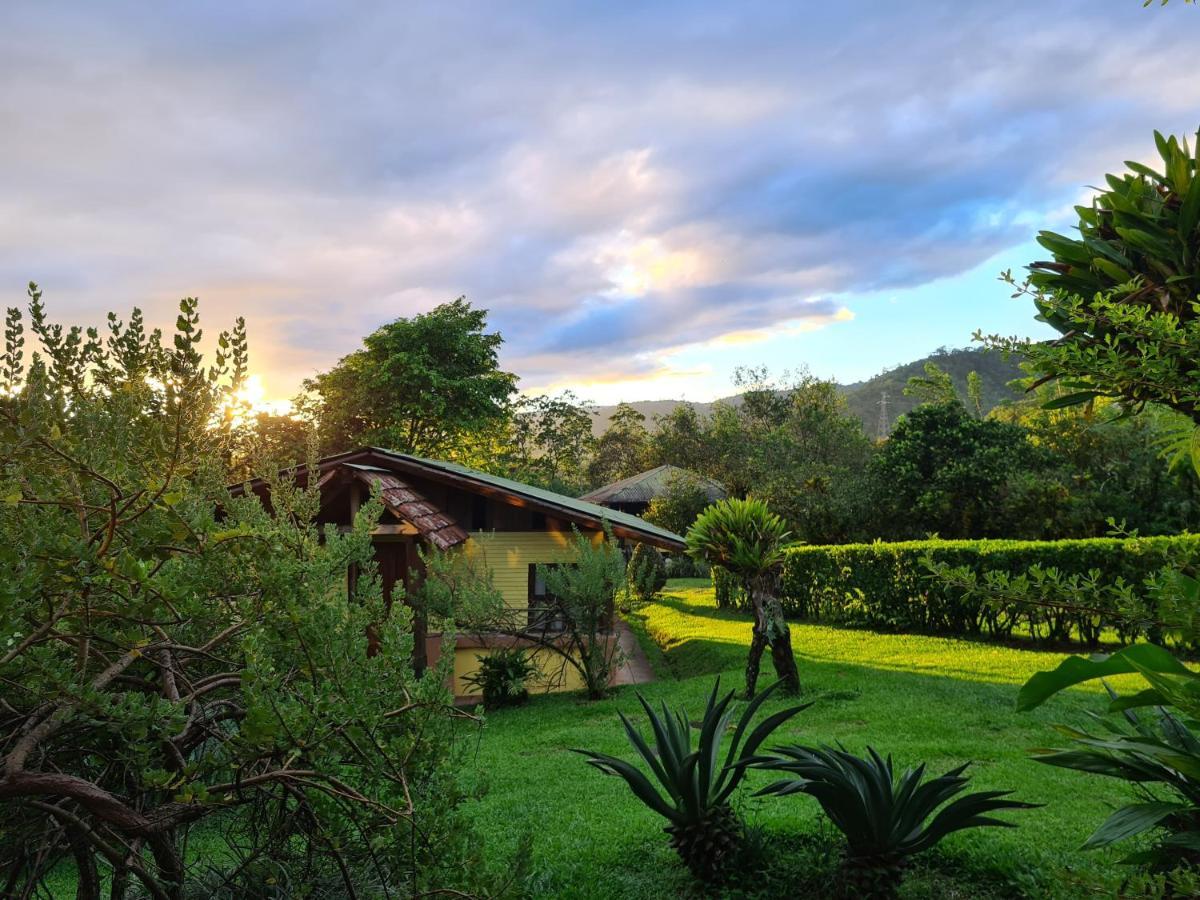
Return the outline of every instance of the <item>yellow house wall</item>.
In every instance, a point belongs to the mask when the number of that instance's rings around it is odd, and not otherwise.
[[[584,689],[585,685],[577,670],[573,666],[565,665],[561,657],[548,651],[539,649],[532,652],[529,657],[538,669],[538,674],[527,680],[526,687],[531,693],[568,691]],[[460,648],[455,651],[454,681],[456,697],[480,697],[480,691],[464,680],[478,670],[480,657],[486,657],[495,651],[482,648]]]
[[[482,554],[493,576],[493,583],[509,607],[524,608],[528,606],[529,580],[529,564],[571,561],[573,532],[566,530],[548,530],[533,532],[473,532],[467,546],[467,553]],[[595,532],[589,535],[598,544],[603,538],[603,532]]]
[[[492,575],[494,584],[508,607],[524,609],[528,606],[529,564],[567,562],[573,557],[573,532],[569,530],[546,530],[534,532],[473,532],[466,546],[467,553],[482,554]],[[581,689],[585,686],[577,671],[555,654],[545,650],[537,650],[530,657],[540,672],[526,684],[530,691],[568,691]],[[493,652],[485,648],[459,648],[455,651],[454,692],[459,697],[477,696],[478,692],[463,680],[478,669],[480,656],[486,656]],[[603,533],[598,531],[589,535],[596,544],[603,540]]]

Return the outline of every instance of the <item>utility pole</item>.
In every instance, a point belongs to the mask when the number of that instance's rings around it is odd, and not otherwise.
[[[883,390],[877,405],[879,406],[879,416],[877,426],[877,439],[880,441],[885,440],[888,436],[890,428],[890,422],[888,409],[889,399],[889,391]]]

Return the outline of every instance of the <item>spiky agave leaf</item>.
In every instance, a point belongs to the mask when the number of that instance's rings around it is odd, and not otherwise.
[[[1036,805],[1007,799],[1008,791],[977,792],[951,800],[966,789],[965,764],[937,777],[925,779],[925,764],[906,770],[896,778],[892,761],[869,747],[867,757],[859,757],[842,748],[792,746],[775,749],[775,756],[755,764],[759,767],[792,775],[760,790],[758,794],[784,796],[803,792],[818,800],[829,819],[846,836],[849,862],[860,861],[890,869],[907,857],[931,847],[948,834],[965,828],[987,826],[1012,826],[1012,824],[986,815],[1000,810],[1032,808]]]
[[[682,709],[673,711],[663,703],[659,712],[639,693],[637,697],[648,719],[653,739],[653,747],[624,713],[619,713],[627,738],[651,775],[627,761],[595,751],[575,750],[600,771],[623,778],[637,798],[670,823],[667,827],[674,848],[697,876],[709,880],[729,857],[731,847],[740,843],[741,825],[728,802],[750,764],[762,758],[755,755],[761,745],[783,722],[811,704],[791,707],[772,714],[750,730],[755,715],[774,690],[774,685],[756,696],[746,707],[733,730],[730,748],[721,762],[721,747],[734,716],[732,691],[721,697],[719,677],[709,694],[694,750],[691,721]]]

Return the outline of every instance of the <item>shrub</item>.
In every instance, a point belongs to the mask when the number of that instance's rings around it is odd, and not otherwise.
[[[647,603],[664,587],[667,579],[666,563],[661,553],[647,544],[639,543],[634,549],[627,567],[627,582],[630,590],[639,603]]]
[[[37,288],[31,287],[30,334],[42,349],[25,364],[20,314],[9,310],[0,373],[0,680],[0,896],[49,896],[47,880],[73,867],[80,897],[145,895],[160,899],[212,895],[200,878],[208,858],[247,861],[228,881],[238,891],[265,870],[280,884],[275,895],[328,897],[357,881],[376,895],[416,895],[465,881],[469,825],[457,810],[463,796],[454,772],[465,733],[446,686],[448,661],[417,678],[411,664],[414,642],[408,610],[387,608],[373,556],[371,531],[383,509],[376,499],[362,506],[349,532],[317,526],[320,493],[314,477],[305,488],[282,476],[268,477],[269,504],[252,491],[233,497],[227,490],[232,459],[259,459],[234,433],[237,390],[247,370],[245,327],[217,335],[214,365],[202,360],[196,301],[184,300],[173,334],[150,331],[136,310],[125,322],[110,314],[107,335],[49,322]],[[202,831],[220,846],[197,854],[195,836]],[[359,572],[348,598],[346,571],[351,565]],[[368,633],[381,652],[368,654]]]
[[[668,578],[710,578],[710,569],[708,565],[697,561],[686,555],[680,554],[667,557],[666,562],[666,573]]]
[[[479,666],[477,670],[463,679],[465,683],[479,690],[482,694],[484,706],[489,709],[520,705],[526,702],[529,696],[525,682],[539,671],[523,648],[503,648],[486,655],[477,656]]]
[[[1009,791],[975,792],[951,801],[965,789],[970,779],[963,776],[967,763],[933,779],[924,780],[925,764],[895,777],[891,756],[885,759],[869,747],[867,757],[858,757],[842,748],[793,746],[776,749],[777,757],[758,762],[757,766],[793,776],[766,786],[759,794],[787,795],[804,792],[817,799],[828,818],[848,840],[843,868],[850,897],[894,897],[909,857],[932,847],[948,834],[968,828],[986,826],[1015,827],[1010,823],[985,815],[999,810],[1035,808],[1032,804],[1005,799]]]
[[[1120,712],[1126,720],[1122,726],[1096,715],[1096,722],[1104,733],[1095,735],[1079,729],[1060,726],[1058,730],[1072,739],[1074,746],[1068,750],[1033,750],[1033,758],[1043,763],[1124,780],[1134,789],[1136,801],[1118,809],[1088,838],[1083,849],[1103,848],[1142,834],[1154,834],[1154,842],[1125,857],[1122,862],[1147,865],[1160,872],[1183,866],[1200,867],[1200,737],[1192,729],[1200,712],[1200,677],[1159,646],[1138,643],[1108,656],[1068,657],[1054,671],[1037,673],[1023,686],[1018,697],[1019,710],[1035,709],[1051,696],[1083,682],[1136,672],[1149,686],[1136,694],[1120,697],[1109,687],[1109,712]],[[1200,583],[1193,582],[1195,592],[1200,592]],[[1147,709],[1140,716],[1135,709]]]
[[[743,609],[749,609],[749,599],[745,594],[737,577],[720,567],[713,567],[710,572],[713,583],[717,608],[728,609],[732,608]]]
[[[1046,541],[928,541],[797,547],[787,553],[782,570],[780,596],[788,615],[872,628],[1005,638],[1025,628],[1032,637],[1096,644],[1105,628],[1112,628],[1123,641],[1139,637],[1144,628],[1121,613],[1117,593],[1142,591],[1147,581],[1182,555],[1200,557],[1200,536],[1187,535],[1172,537]],[[933,576],[934,568],[966,568],[985,580],[989,573],[1006,573],[1013,577],[1051,573],[1120,588],[1096,593],[1112,610],[1103,614],[1066,606],[993,603],[976,593]],[[1153,592],[1146,588],[1144,602],[1153,605]]]
[[[745,836],[743,826],[729,802],[759,747],[783,722],[809,705],[787,708],[768,717],[747,734],[753,716],[779,683],[758,694],[747,706],[732,733],[732,745],[720,764],[721,744],[733,720],[733,691],[718,701],[720,678],[716,679],[700,724],[698,747],[692,750],[692,722],[684,710],[669,711],[664,702],[661,718],[639,692],[639,700],[648,717],[655,738],[653,750],[625,715],[620,714],[628,739],[662,789],[641,770],[627,761],[594,751],[576,750],[601,771],[623,778],[640,801],[670,822],[665,828],[673,848],[696,877],[706,882],[720,879],[737,856]]]

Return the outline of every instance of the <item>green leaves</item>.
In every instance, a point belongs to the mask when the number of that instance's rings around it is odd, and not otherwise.
[[[1139,408],[1149,401],[1170,407],[1200,423],[1200,383],[1194,361],[1200,357],[1200,326],[1196,304],[1200,291],[1200,170],[1186,140],[1156,132],[1153,139],[1162,163],[1160,170],[1131,160],[1123,174],[1106,176],[1106,189],[1099,192],[1090,207],[1079,208],[1079,240],[1048,232],[1039,233],[1038,241],[1054,258],[1031,263],[1028,281],[1020,286],[1009,274],[1001,277],[1032,298],[1041,317],[1064,335],[1055,342],[1027,343],[995,335],[987,340],[993,348],[1024,351],[1034,370],[1044,376],[1082,381],[1100,395],[1118,397]]]
[[[866,758],[857,756],[841,748],[796,746],[778,747],[771,756],[754,762],[756,767],[791,775],[762,789],[758,794],[784,796],[801,793],[815,797],[830,820],[846,837],[849,857],[857,865],[870,865],[882,860],[899,860],[932,847],[946,835],[968,828],[990,826],[1013,827],[1012,823],[987,816],[999,810],[1036,808],[1033,804],[1006,799],[1010,791],[988,791],[969,794],[949,802],[964,790],[970,780],[962,775],[965,764],[937,778],[924,779],[924,764],[895,776],[892,761],[868,746]]]
[[[1067,657],[1055,670],[1034,674],[1019,691],[1017,703],[1018,710],[1025,711],[1035,708],[1060,691],[1085,682],[1114,675],[1138,673],[1148,677],[1160,674],[1181,676],[1186,679],[1200,679],[1165,649],[1151,643],[1141,643],[1128,646],[1110,655],[1098,655],[1088,659],[1075,656]]]
[[[1036,750],[1035,761],[1123,780],[1138,786],[1153,799],[1127,805],[1114,812],[1088,839],[1083,849],[1100,848],[1156,829],[1167,832],[1147,851],[1133,855],[1125,861],[1174,867],[1185,859],[1200,861],[1200,741],[1188,727],[1200,711],[1200,677],[1160,646],[1148,643],[1131,645],[1111,655],[1066,659],[1053,671],[1036,674],[1020,689],[1018,709],[1032,709],[1063,689],[1088,681],[1120,674],[1138,674],[1150,684],[1149,689],[1123,698],[1110,689],[1110,711],[1121,712],[1124,718],[1112,722],[1096,717],[1108,733],[1102,736],[1060,726],[1059,730],[1075,742],[1072,750]],[[1147,790],[1156,784],[1169,790],[1177,799],[1163,801]],[[1153,708],[1142,716],[1132,710]]]
[[[715,681],[700,724],[696,746],[692,747],[692,723],[684,710],[669,710],[664,703],[657,712],[639,692],[638,699],[648,719],[654,743],[652,747],[624,713],[619,714],[628,740],[658,785],[657,788],[641,769],[623,760],[595,751],[577,750],[592,765],[609,774],[623,778],[641,802],[680,828],[703,830],[708,822],[720,820],[714,813],[727,807],[729,800],[750,767],[757,759],[757,749],[777,728],[810,704],[786,708],[771,715],[749,732],[753,718],[778,685],[760,692],[746,707],[733,730],[729,749],[721,763],[721,747],[733,717],[733,691],[719,699],[720,678]]]
[[[734,498],[715,503],[700,514],[686,535],[688,553],[695,558],[726,569],[744,579],[757,578],[779,565],[787,549],[792,545],[791,534],[782,518],[771,512],[766,503],[754,498],[742,500]]]

